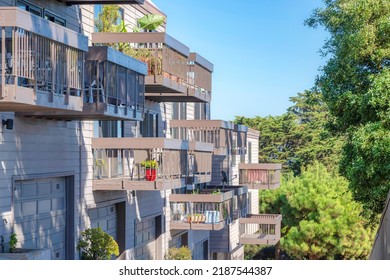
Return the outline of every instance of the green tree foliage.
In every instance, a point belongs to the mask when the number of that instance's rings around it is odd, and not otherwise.
[[[166,258],[168,260],[191,260],[192,258],[191,251],[188,247],[184,246],[183,246],[179,248],[172,247],[174,248],[169,248]]]
[[[333,136],[326,128],[327,123],[330,122],[329,111],[320,93],[307,90],[289,99],[294,104],[281,116],[256,117],[254,118],[236,117],[235,122],[247,125],[260,131],[259,148],[259,162],[274,162],[287,163],[296,175],[300,173],[300,168],[308,165],[316,161],[320,161],[331,170],[338,162],[342,141],[340,137]]]
[[[390,0],[324,0],[325,6],[315,10],[312,16],[307,20],[307,24],[312,27],[322,26],[330,33],[330,37],[322,49],[323,55],[329,59],[316,83],[323,94],[332,114],[335,118],[335,129],[347,134],[347,140],[343,150],[343,156],[340,167],[341,172],[350,182],[349,186],[353,193],[355,199],[364,203],[365,213],[369,215],[372,221],[383,209],[383,205],[390,187],[390,51]]]
[[[81,258],[85,260],[110,260],[113,255],[118,257],[119,253],[119,248],[117,242],[110,235],[106,233],[99,227],[97,228],[93,228],[85,230],[81,234],[81,238],[78,243],[77,248],[79,250],[81,250]]]
[[[120,18],[119,10],[119,6],[117,5],[103,5],[102,11],[98,14],[98,17],[95,21],[95,26],[97,30],[97,32],[113,32],[118,31],[117,23]]]
[[[323,165],[317,163],[307,168],[300,176],[293,177],[290,173],[282,184],[281,188],[275,191],[260,191],[260,209],[269,213],[281,213],[283,217],[283,226],[282,231],[284,235],[280,241],[281,249],[294,259],[366,259],[371,249],[373,236],[371,229],[366,227],[366,221],[362,216],[362,206],[353,200],[351,193],[348,189],[348,184],[345,179],[332,172],[328,172]]]
[[[17,237],[15,233],[13,233],[10,235],[9,244],[9,252],[12,253],[16,251],[16,247],[17,243],[18,242]]]
[[[272,245],[273,246],[265,245],[256,245],[250,244],[252,245],[245,245],[244,248],[244,256],[245,260],[275,260],[275,253],[277,249],[276,246]]]

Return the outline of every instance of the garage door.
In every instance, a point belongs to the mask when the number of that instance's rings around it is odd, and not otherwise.
[[[14,198],[14,231],[16,235],[20,246],[27,249],[51,249],[52,255],[52,259],[65,259],[66,237],[65,231],[66,219],[65,178],[52,178],[48,179],[17,181],[15,183]]]
[[[101,227],[103,231],[107,233],[112,236],[116,241],[117,239],[117,208],[115,203],[114,205],[112,205],[101,207],[90,209],[88,214],[89,214],[90,219],[92,228],[96,228]]]
[[[160,255],[161,247],[162,247],[161,242],[158,238],[161,234],[161,230],[157,228],[161,228],[161,216],[149,218],[142,218],[140,221],[136,221],[135,226],[136,231],[135,234],[135,260],[152,260],[156,259]]]

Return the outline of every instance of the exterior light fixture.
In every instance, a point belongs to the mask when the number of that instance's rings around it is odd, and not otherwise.
[[[14,120],[12,119],[2,119],[2,126],[4,126],[7,128],[5,129],[12,130],[13,130]]]

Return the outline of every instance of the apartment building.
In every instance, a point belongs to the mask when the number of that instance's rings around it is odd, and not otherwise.
[[[213,64],[181,42],[165,33],[166,21],[155,32],[96,33],[94,22],[103,4],[119,4],[121,18],[125,23],[134,26],[139,18],[147,14],[165,14],[149,0],[119,1],[75,1],[5,0],[0,2],[0,118],[0,235],[2,239],[0,250],[7,251],[7,243],[12,233],[16,234],[18,247],[27,250],[22,255],[0,253],[0,259],[14,258],[37,259],[79,259],[80,255],[76,247],[82,231],[89,228],[100,227],[117,241],[120,249],[119,259],[163,259],[170,247],[189,246],[193,259],[244,259],[244,244],[276,244],[280,237],[281,215],[258,214],[258,190],[279,187],[281,165],[258,163],[258,146],[259,132],[227,121],[210,119]],[[131,47],[134,53],[147,53],[146,63],[117,50],[118,43]]]

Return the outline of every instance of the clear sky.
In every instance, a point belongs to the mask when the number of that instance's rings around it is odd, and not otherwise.
[[[244,1],[222,0],[152,0],[167,16],[167,33],[207,59],[214,64],[212,101],[211,106],[211,119],[233,120],[235,116],[244,116],[248,117],[272,115],[282,115],[290,105],[289,97],[312,87],[319,68],[325,62],[318,53],[328,35],[321,29],[313,29],[304,25],[304,20],[308,18],[315,8],[322,6],[322,0],[248,0]]]

